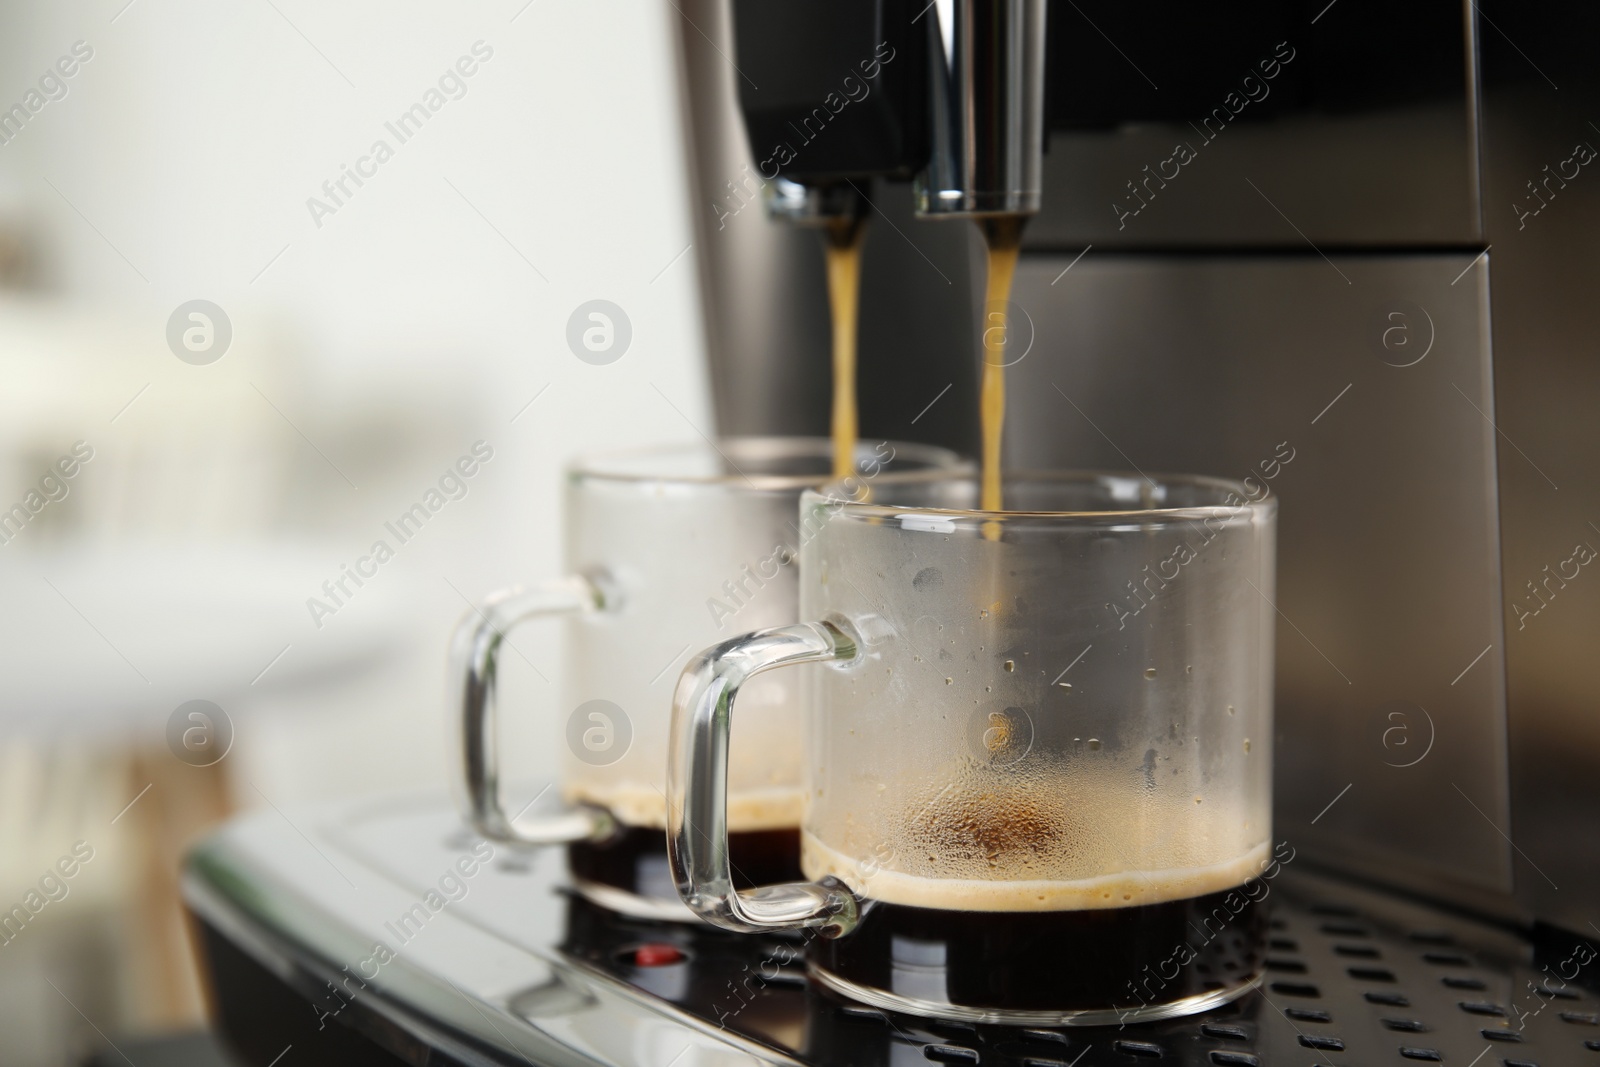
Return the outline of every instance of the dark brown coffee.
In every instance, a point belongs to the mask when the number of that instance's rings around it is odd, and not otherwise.
[[[614,887],[643,897],[674,901],[678,899],[669,864],[664,830],[624,826],[619,834],[604,843],[581,842],[568,846],[568,868],[577,880]],[[734,883],[740,889],[800,880],[798,828],[733,832],[728,835]]]
[[[814,939],[807,948],[811,965],[845,981],[927,1003],[1016,1012],[1129,1011],[1237,987],[1256,976],[1263,968],[1268,916],[1261,884],[1254,883],[1198,896],[1144,905],[1065,911],[987,911],[935,909],[867,900],[856,930],[837,940]]]

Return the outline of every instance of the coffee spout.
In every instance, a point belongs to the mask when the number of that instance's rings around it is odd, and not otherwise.
[[[770,216],[803,226],[833,227],[863,219],[868,207],[866,199],[855,183],[848,181],[824,183],[804,183],[779,177],[766,186],[766,207]]]
[[[1045,21],[1045,0],[938,0],[928,14],[931,154],[927,166],[916,178],[917,213],[923,217],[962,217],[993,214],[1033,214],[1039,209],[1042,171]]]

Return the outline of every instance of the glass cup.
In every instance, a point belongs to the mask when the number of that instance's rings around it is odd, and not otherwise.
[[[808,930],[808,970],[826,988],[880,1008],[960,1021],[1033,1025],[1096,1025],[1195,1013],[1242,995],[1259,979],[1265,955],[1267,883],[1276,873],[1270,844],[1275,500],[1257,499],[1241,484],[1209,478],[1082,473],[1017,474],[1004,484],[1009,512],[979,512],[974,479],[935,472],[881,477],[861,503],[834,487],[802,496],[800,624],[756,631],[709,648],[687,664],[674,694],[669,836],[674,872],[683,900],[707,921],[736,931]],[[802,866],[809,882],[740,890],[730,877],[726,802],[731,717],[741,709],[733,744],[742,744],[744,693],[764,672],[795,663],[829,664],[801,672],[806,716]]]
[[[798,494],[831,477],[831,444],[815,438],[735,438],[578,461],[568,472],[565,503],[566,578],[495,593],[466,615],[454,634],[450,675],[461,720],[461,768],[467,817],[478,832],[495,841],[530,846],[565,844],[576,888],[603,906],[646,918],[692,919],[677,897],[666,858],[664,782],[671,668],[695,648],[745,628],[791,623],[798,618],[794,544]],[[730,759],[727,817],[736,875],[745,886],[797,876],[801,738],[794,678],[773,678],[747,694],[748,722]],[[521,622],[565,616],[567,631],[561,804],[556,812],[508,813],[500,796],[494,686],[505,634]],[[953,452],[929,446],[863,442],[856,455],[861,487],[886,472],[958,467],[962,462]]]

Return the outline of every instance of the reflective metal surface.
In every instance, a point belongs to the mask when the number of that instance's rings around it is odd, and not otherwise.
[[[822,246],[816,233],[768,219],[762,200],[766,181],[757,173],[737,106],[737,73],[723,58],[733,50],[728,0],[684,0],[676,26],[684,76],[686,134],[690,138],[691,194],[696,253],[708,318],[706,335],[718,431],[728,437],[759,426],[763,435],[824,435],[828,429],[828,324]]]
[[[791,224],[805,226],[822,225],[834,220],[856,219],[865,215],[868,211],[866,199],[853,185],[841,184],[822,186],[804,184],[779,178],[770,182],[764,189],[768,214]]]
[[[1295,5],[1269,0],[1149,12],[1107,0],[1050,4],[1046,66],[1047,142],[1040,213],[1030,222],[1016,300],[1035,331],[1030,354],[1014,369],[1008,447],[1011,461],[1177,468],[1237,477],[1270,463],[1282,496],[1279,819],[1323,859],[1440,898],[1589,931],[1600,886],[1600,850],[1584,842],[1600,812],[1599,658],[1584,653],[1600,628],[1600,603],[1583,576],[1589,551],[1600,548],[1600,381],[1587,354],[1600,324],[1593,239],[1600,222],[1589,172],[1600,86],[1586,46],[1600,33],[1600,17],[1584,6],[1425,0],[1399,7],[1370,0]],[[862,368],[893,395],[941,400],[904,433],[971,447],[978,340],[970,320],[924,331],[931,317],[978,306],[981,268],[963,228],[909,225],[892,213],[905,188],[886,184],[873,195],[900,232],[866,248]],[[824,366],[822,272],[811,247],[798,248],[785,287],[740,268],[740,248],[712,247],[722,285],[707,290],[713,335],[768,300],[777,323],[815,323],[814,340],[786,332],[783,351],[718,350],[718,417],[760,431],[760,418],[825,420],[827,399],[785,386],[799,365]],[[697,137],[743,158],[703,117],[733,103],[691,64],[690,118]],[[763,249],[792,238],[764,232]],[[893,326],[874,334],[875,309]]]
[[[1090,256],[1062,276],[1072,257],[1027,256],[1018,274],[1013,300],[1031,326],[1031,348],[1008,372],[1014,385],[1007,427],[1007,459],[1021,466],[1117,465],[1145,470],[1195,470],[1254,480],[1279,498],[1276,821],[1278,832],[1308,852],[1379,880],[1436,892],[1453,883],[1484,906],[1508,907],[1511,877],[1504,753],[1504,680],[1497,648],[1501,647],[1495,454],[1484,268],[1470,256],[1203,257],[1160,259]]]
[[[265,1067],[290,1044],[294,1063],[652,1067],[821,1064],[869,1067],[946,1063],[1023,1067],[1125,1067],[1146,1058],[1192,1067],[1429,1062],[1556,1067],[1589,1063],[1600,1053],[1600,998],[1593,990],[1595,949],[1571,939],[1532,943],[1517,933],[1312,875],[1296,858],[1271,885],[1273,932],[1268,978],[1256,993],[1196,1018],[1067,1031],[933,1022],[848,1003],[809,986],[800,967],[802,940],[732,936],[705,927],[621,919],[563,890],[559,849],[516,857],[498,853],[434,901],[444,872],[481,847],[442,800],[398,800],[247,816],[201,846],[189,861],[184,892],[199,929],[219,1027],[248,1064]],[[379,942],[392,951],[377,963]]]
[[[603,1067],[790,1064],[788,1056],[680,1012],[643,989],[609,979],[567,956],[561,947],[570,900],[564,894],[563,850],[552,848],[519,855],[500,848],[480,864],[485,843],[466,831],[444,798],[410,798],[243,818],[199,848],[191,857],[183,880],[185,901],[205,932],[205,956],[219,1028],[250,1063],[263,1066],[293,1043],[298,1063],[537,1064],[543,1067]],[[375,1059],[374,1044],[395,1058]]]
[[[988,213],[1031,214],[1039,209],[1042,169],[1046,20],[1044,0],[948,0],[930,5],[924,16],[931,40],[929,111],[932,131],[930,161],[915,183],[918,214],[934,218]]]
[[[1594,937],[1600,888],[1600,714],[1600,658],[1594,654],[1600,627],[1600,579],[1590,561],[1600,546],[1600,365],[1594,354],[1600,331],[1600,257],[1600,174],[1594,161],[1600,145],[1600,73],[1588,58],[1588,46],[1600,33],[1600,14],[1590,5],[1566,4],[1540,10],[1503,2],[1483,2],[1482,15],[1500,29],[1484,32],[1485,209],[1496,371],[1493,415],[1500,434],[1497,474],[1500,488],[1504,617],[1506,656],[1511,807],[1510,825],[1518,900],[1546,920]]]

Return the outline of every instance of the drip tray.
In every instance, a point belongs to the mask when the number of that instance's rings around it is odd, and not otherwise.
[[[464,894],[429,913],[426,892],[472,845],[445,804],[414,804],[241,820],[195,852],[186,875],[185,895],[199,922],[219,1026],[250,1062],[265,1065],[292,1043],[297,1063],[531,1064],[678,1067],[767,1063],[905,1067],[930,1063],[1033,1067],[1140,1067],[1140,1063],[1226,1067],[1336,1067],[1443,1063],[1469,1067],[1600,1066],[1600,997],[1573,981],[1594,951],[1573,937],[1540,948],[1518,933],[1319,876],[1300,860],[1271,884],[1271,944],[1265,976],[1255,992],[1199,1016],[1120,1027],[1041,1029],[939,1023],[848,1003],[807,983],[797,941],[726,934],[692,925],[623,920],[566,891],[560,852],[498,856],[458,883]],[[376,963],[375,942],[392,958]]]
[[[854,1005],[809,987],[801,968],[780,965],[796,955],[799,946],[747,938],[698,935],[622,922],[600,914],[575,924],[585,935],[568,946],[575,958],[616,980],[647,990],[710,1022],[818,1064],[988,1063],[996,1067],[1135,1066],[1140,1059],[1222,1067],[1272,1067],[1279,1064],[1479,1063],[1479,1067],[1600,1063],[1600,998],[1533,965],[1526,942],[1303,874],[1275,886],[1267,972],[1258,990],[1229,1005],[1189,1018],[1116,1027],[1040,1029],[941,1023]],[[683,962],[643,967],[632,964],[642,944],[651,963],[661,958],[661,944],[678,946]],[[574,914],[593,909],[575,901]]]

